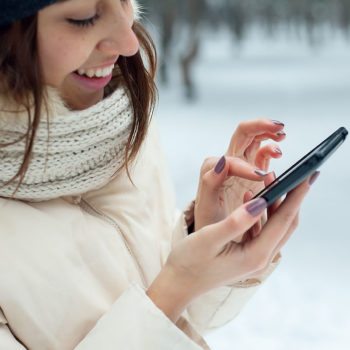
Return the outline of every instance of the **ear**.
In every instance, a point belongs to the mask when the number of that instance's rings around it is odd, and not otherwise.
[[[141,6],[138,2],[137,0],[131,0],[131,2],[134,12],[134,20],[140,20],[141,18],[142,11],[141,10]]]

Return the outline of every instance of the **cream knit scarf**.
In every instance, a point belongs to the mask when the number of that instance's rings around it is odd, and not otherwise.
[[[125,146],[131,130],[133,119],[133,114],[129,98],[124,87],[120,87],[112,94],[88,109],[74,112],[68,109],[64,104],[55,89],[48,88],[49,104],[49,115],[42,115],[34,143],[32,158],[26,175],[22,184],[13,198],[35,202],[48,200],[68,195],[78,195],[91,190],[101,188],[110,181],[112,176],[120,166],[125,156]],[[23,159],[23,152],[25,145],[25,138],[19,142],[4,148],[0,148],[0,186],[13,177],[18,171]],[[23,111],[16,114],[0,111],[0,144],[16,141],[27,129],[27,113]],[[18,179],[13,183],[0,189],[0,197],[11,197],[18,183]],[[49,118],[49,140],[48,140],[47,117]]]

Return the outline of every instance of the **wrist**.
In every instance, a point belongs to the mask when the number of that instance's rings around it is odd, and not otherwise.
[[[192,298],[190,294],[184,284],[177,280],[178,277],[172,269],[168,267],[164,267],[159,274],[150,286],[146,292],[148,296],[158,308],[162,310],[167,317],[175,324],[180,317],[182,313],[191,302]]]

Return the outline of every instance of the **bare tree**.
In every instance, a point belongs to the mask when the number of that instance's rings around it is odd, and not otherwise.
[[[198,56],[200,48],[200,33],[202,20],[204,19],[204,15],[206,8],[206,4],[205,0],[189,0],[186,2],[187,6],[186,10],[187,14],[186,22],[187,30],[187,36],[186,40],[185,45],[180,56],[180,61],[182,74],[182,78],[185,90],[185,95],[188,100],[193,100],[196,96],[196,92],[195,85],[193,79],[191,75],[191,68],[195,61]]]

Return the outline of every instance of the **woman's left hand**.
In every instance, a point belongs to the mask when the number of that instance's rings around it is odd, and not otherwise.
[[[283,141],[286,136],[283,130],[285,125],[277,121],[266,119],[259,119],[240,123],[233,135],[228,149],[225,155],[220,159],[216,157],[207,158],[204,162],[201,168],[199,185],[194,208],[195,225],[194,230],[196,231],[207,225],[216,223],[224,219],[238,207],[251,198],[265,186],[269,184],[273,179],[271,175],[267,175],[271,158],[280,158],[282,153],[277,145],[273,144],[261,146],[262,141],[271,139],[277,142]],[[256,235],[263,223],[255,226]],[[259,171],[263,171],[259,176]]]

